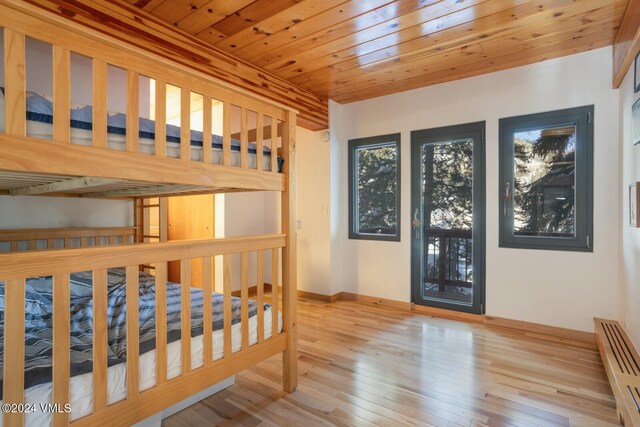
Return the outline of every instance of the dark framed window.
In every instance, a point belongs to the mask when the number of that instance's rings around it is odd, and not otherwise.
[[[499,124],[500,164],[500,247],[580,251],[592,252],[593,248],[593,130],[594,109],[593,105],[550,112],[502,119]]]
[[[349,156],[349,239],[400,241],[400,133],[349,140],[348,144]]]

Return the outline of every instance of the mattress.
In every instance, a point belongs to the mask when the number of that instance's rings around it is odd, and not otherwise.
[[[25,402],[38,404],[51,402],[52,346],[52,276],[27,279],[25,306]],[[71,418],[75,419],[91,412],[93,324],[92,276],[89,271],[71,274],[70,291],[71,332],[70,336],[71,354]],[[124,269],[109,269],[108,274],[108,403],[113,403],[126,397],[126,273]],[[139,321],[140,385],[141,391],[155,385],[155,277],[141,272],[139,278]],[[181,285],[169,282],[166,287],[168,378],[178,376],[181,370]],[[193,288],[190,292],[191,308],[191,330],[192,368],[203,365],[203,326],[202,321],[203,303],[202,290]],[[223,318],[222,295],[213,293],[212,298],[213,355],[217,359],[223,355]],[[251,345],[257,341],[257,310],[262,309],[265,315],[265,337],[270,337],[272,316],[269,304],[259,308],[255,301],[249,301],[249,328]],[[232,351],[238,351],[241,346],[241,317],[240,302],[238,298],[232,298],[231,316],[232,330]],[[44,425],[51,414],[35,412],[26,414],[27,425]],[[0,353],[4,352],[1,337],[4,333],[4,284],[0,282]]]
[[[27,92],[26,101],[27,137],[48,140],[53,139],[53,104],[47,97],[33,92]],[[77,106],[71,109],[70,134],[71,143],[86,146],[92,146],[92,106]],[[107,145],[109,149],[126,151],[126,115],[121,113],[109,113],[107,119]],[[140,154],[155,155],[155,122],[149,119],[139,118],[139,131],[138,140]],[[180,158],[181,149],[180,126],[166,125],[166,157],[171,158]],[[190,159],[194,161],[203,161],[203,135],[201,131],[190,130]],[[222,137],[214,134],[212,138],[212,153],[211,164],[222,164]],[[239,140],[231,139],[231,166],[240,167],[240,144]],[[0,87],[0,133],[5,132],[5,111],[4,88]],[[248,169],[257,169],[256,162],[256,144],[249,144],[248,151]],[[271,170],[271,149],[264,145],[261,170]],[[278,170],[281,171],[283,159],[278,158]]]
[[[93,382],[92,374],[88,373],[71,378],[70,386],[71,408],[70,420],[72,420],[88,415],[92,412],[93,402],[92,386]],[[108,368],[108,403],[111,404],[126,398],[126,365],[119,364]],[[155,385],[155,349],[140,356],[140,391],[145,390]],[[167,345],[167,354],[168,378],[174,378],[180,375],[181,369],[181,342],[177,341]],[[52,394],[51,382],[28,388],[25,392],[25,403],[50,403]],[[191,368],[195,369],[203,365],[203,336],[191,338]],[[50,425],[52,414],[39,412],[25,414],[25,427]],[[214,360],[220,359],[223,354],[223,331],[213,331],[213,350]],[[232,326],[232,351],[237,353],[241,348],[241,323]],[[264,339],[271,338],[272,322],[271,306],[265,310],[264,325]],[[249,318],[250,345],[257,343],[257,317],[253,316]],[[278,312],[279,331],[282,331],[282,314]],[[0,427],[3,421],[0,416]]]

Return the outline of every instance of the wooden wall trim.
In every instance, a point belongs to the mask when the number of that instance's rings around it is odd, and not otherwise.
[[[215,79],[233,85],[237,88],[299,111],[297,124],[312,130],[328,129],[328,104],[326,100],[281,78],[233,56],[166,23],[136,7],[119,0],[29,0],[25,1],[13,0],[2,0],[2,3],[19,10],[59,24],[78,24],[84,28],[96,31],[115,40],[124,48],[128,46],[165,58],[203,73]]]
[[[595,334],[592,332],[581,331],[572,329],[529,322],[499,317],[483,315],[483,323],[488,325],[504,327],[524,331],[530,336],[538,336],[543,335],[557,337],[565,341],[587,343],[591,345],[595,345]]]
[[[633,63],[635,57],[640,50],[640,0],[629,0],[627,7],[613,44],[613,88],[619,88],[627,72]]]
[[[304,298],[317,300],[325,302],[332,302],[338,300],[355,301],[378,305],[396,309],[414,312],[435,317],[459,321],[485,324],[489,326],[502,327],[521,331],[530,336],[543,338],[553,337],[563,341],[580,345],[585,343],[591,346],[595,346],[595,337],[594,333],[523,321],[486,315],[479,315],[459,312],[418,305],[413,303],[357,294],[344,292],[334,295],[325,295],[310,293],[304,293]]]
[[[297,293],[299,299],[305,299],[321,301],[329,303],[330,302],[334,302],[344,298],[342,292],[331,295],[328,295],[310,292],[298,290]]]

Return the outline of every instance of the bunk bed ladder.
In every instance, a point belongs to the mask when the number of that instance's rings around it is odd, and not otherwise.
[[[136,237],[135,242],[140,243],[152,241],[155,242],[166,242],[168,233],[167,210],[167,197],[160,197],[155,199],[147,198],[136,198],[134,202],[134,224],[136,228]],[[157,207],[157,212],[152,211]]]
[[[166,242],[168,239],[168,223],[167,218],[168,214],[167,201],[167,197],[160,197],[155,199],[147,198],[136,198],[133,205],[134,209],[135,243],[154,242]],[[140,271],[147,272],[156,268],[154,266],[144,264],[139,267]],[[157,224],[157,229],[153,230],[151,224]],[[157,208],[156,212],[153,211]]]

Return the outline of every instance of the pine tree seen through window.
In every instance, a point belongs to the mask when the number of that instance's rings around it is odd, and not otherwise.
[[[500,192],[501,196],[500,219],[500,245],[504,247],[560,250],[593,251],[593,105],[505,119],[500,119]]]
[[[399,222],[398,217],[400,201],[399,194],[399,171],[400,149],[399,145],[400,135],[396,134],[353,140],[349,140],[350,234],[350,238],[357,239],[388,240],[399,241]]]

